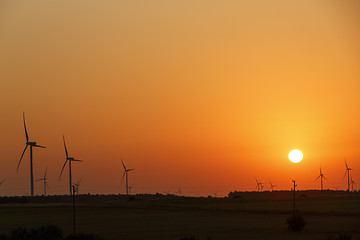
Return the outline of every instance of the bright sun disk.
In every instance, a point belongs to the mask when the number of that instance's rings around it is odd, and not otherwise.
[[[288,156],[290,161],[294,163],[300,163],[298,162],[302,161],[303,157],[303,155],[301,151],[296,149],[295,149],[291,151]]]

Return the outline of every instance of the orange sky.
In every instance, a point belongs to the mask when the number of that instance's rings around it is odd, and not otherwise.
[[[16,167],[25,143],[21,112],[26,112],[29,137],[48,148],[34,150],[34,179],[40,178],[48,166],[49,194],[67,194],[67,171],[59,183],[58,178],[65,157],[61,136],[65,134],[70,154],[85,162],[73,165],[74,180],[82,178],[81,193],[124,193],[125,187],[119,184],[123,173],[120,158],[124,160],[128,167],[137,169],[128,176],[134,193],[175,192],[180,184],[185,195],[224,195],[233,190],[255,190],[255,176],[268,185],[269,178],[280,189],[290,189],[292,179],[296,179],[301,190],[319,188],[319,183],[314,183],[321,163],[326,178],[325,188],[346,189],[344,157],[354,170],[353,179],[360,184],[360,2],[355,0],[290,1],[286,0],[224,1],[24,1],[5,0],[0,2],[0,160],[0,179],[7,179],[0,188],[0,195],[26,195],[30,194],[29,179],[29,153],[25,155],[17,174]],[[287,158],[288,152],[295,147],[303,151],[305,159],[299,164],[292,164]],[[36,182],[35,193],[42,194],[42,185]]]

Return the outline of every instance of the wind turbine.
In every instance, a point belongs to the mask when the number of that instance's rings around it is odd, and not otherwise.
[[[130,194],[129,193],[128,178],[128,172],[136,169],[126,169],[125,165],[121,159],[122,164],[124,168],[124,173],[122,177],[121,184],[126,174],[126,195]]]
[[[129,193],[131,196],[131,190],[134,185],[133,183],[129,188]]]
[[[79,180],[75,183],[74,184],[76,193],[79,194],[79,189],[80,183],[82,179]]]
[[[0,187],[3,183],[3,181],[4,183],[6,179],[2,180],[0,183]]]
[[[255,179],[257,183],[257,187],[255,188],[259,191],[262,191],[263,189],[263,183],[259,181],[258,180],[256,177]]]
[[[176,194],[181,195],[182,194],[180,185],[179,184],[179,188],[177,192],[176,193]]]
[[[324,177],[324,173],[323,175],[322,171],[320,166],[320,172],[319,176],[314,180],[317,181],[320,177],[321,183],[321,190],[323,190],[323,179],[328,180]]]
[[[350,191],[350,171],[354,169],[349,168],[345,159],[346,170],[343,178],[345,178],[346,175],[348,175],[348,190],[346,191]]]
[[[23,112],[23,119],[25,132],[26,140],[26,145],[23,151],[17,167],[17,171],[18,171],[20,163],[28,146],[30,146],[30,177],[31,193],[32,198],[34,195],[34,188],[33,171],[33,147],[45,148],[47,147],[41,146],[36,144],[36,142],[31,142],[29,141],[29,137],[27,131],[25,120],[25,115]]]
[[[48,184],[47,183],[47,176],[46,178],[47,171],[47,167],[43,178],[38,179],[37,182],[40,181],[44,181],[44,196],[46,196],[46,188]]]
[[[352,191],[354,191],[354,187],[355,181],[354,182],[351,176],[351,181]]]
[[[273,191],[274,187],[276,187],[276,185],[273,185],[269,179],[270,186],[270,190]]]
[[[66,156],[66,160],[64,164],[60,174],[59,179],[60,180],[62,173],[67,163],[68,163],[69,167],[69,182],[70,192],[70,196],[72,196],[72,183],[71,166],[71,162],[75,161],[76,162],[84,162],[81,160],[79,160],[72,157],[69,157],[68,154],[66,146],[64,134],[63,136],[63,140]]]

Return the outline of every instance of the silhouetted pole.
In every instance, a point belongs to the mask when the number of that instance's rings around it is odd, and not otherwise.
[[[321,189],[323,192],[323,176],[321,176]]]
[[[296,212],[295,205],[295,199],[296,185],[295,180],[292,180],[294,184],[293,193],[293,214],[294,216]]]
[[[75,227],[75,186],[72,186],[73,195],[72,193],[73,201],[73,234],[75,237],[76,232]]]
[[[33,158],[32,145],[30,145],[30,176],[31,180],[30,178],[31,184],[31,197],[35,196],[34,195],[34,190],[33,175]]]

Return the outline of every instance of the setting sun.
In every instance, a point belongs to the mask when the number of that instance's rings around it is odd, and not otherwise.
[[[296,149],[292,150],[289,154],[289,156],[288,156],[290,161],[294,163],[300,163],[298,162],[302,161],[303,157],[303,155],[301,151]]]

